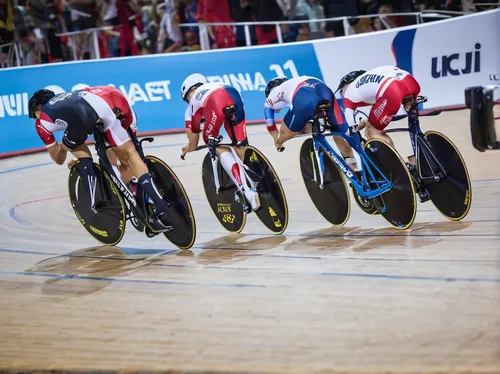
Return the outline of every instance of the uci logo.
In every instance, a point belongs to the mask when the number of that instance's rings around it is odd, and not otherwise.
[[[461,58],[461,53],[454,53],[448,56],[441,56],[441,66],[439,69],[439,57],[432,57],[432,66],[431,73],[433,78],[445,77],[449,75],[457,76],[463,74],[467,74],[479,72],[481,66],[480,55],[481,43],[475,43],[475,52],[469,52],[465,53],[465,58]],[[463,60],[461,61],[455,62],[455,60]]]
[[[490,81],[494,81],[496,82],[500,81],[500,74],[498,73],[493,74],[493,73],[489,75],[489,77]]]

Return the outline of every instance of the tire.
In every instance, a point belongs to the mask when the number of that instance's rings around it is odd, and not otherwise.
[[[428,131],[424,135],[427,144],[439,163],[445,169],[447,176],[438,182],[428,178],[440,170],[439,166],[433,165],[431,171],[431,167],[427,161],[425,155],[428,151],[423,147],[419,146],[417,157],[417,164],[419,177],[421,178],[432,201],[438,211],[448,219],[454,221],[458,221],[464,218],[468,213],[471,206],[472,192],[469,174],[463,158],[453,142],[444,135],[435,131]],[[432,160],[432,156],[428,155]]]
[[[107,245],[115,245],[121,241],[125,232],[126,222],[126,209],[122,197],[106,172],[102,171],[99,165],[94,162],[94,171],[97,178],[96,196],[95,200],[97,214],[92,210],[90,199],[83,186],[79,171],[79,163],[77,163],[71,168],[68,179],[68,191],[70,202],[77,218],[87,231],[91,235],[100,242]]]
[[[267,158],[258,150],[249,145],[245,151],[244,164],[258,176],[262,178],[258,186],[258,190],[261,206],[255,213],[265,226],[274,233],[278,235],[283,233],[287,227],[289,219],[289,214],[287,202],[284,191],[278,176]]]
[[[312,138],[308,138],[303,144],[300,151],[300,163],[301,173],[305,186],[312,201],[319,213],[328,221],[334,225],[343,226],[347,221],[350,214],[350,200],[347,186],[344,178],[340,171],[329,156],[325,152],[324,159],[324,164],[325,168],[324,175],[324,180],[325,184],[322,190],[319,186],[319,170],[314,151],[314,143]]]
[[[168,210],[163,214],[167,214],[167,221],[173,226],[173,230],[163,234],[166,238],[180,249],[188,249],[192,247],[195,241],[196,235],[196,226],[194,214],[188,197],[179,179],[170,167],[160,159],[154,156],[149,155],[145,157],[145,161],[155,184],[163,197],[168,203]]]
[[[392,189],[375,198],[382,208],[381,215],[392,225],[398,229],[404,230],[410,227],[413,223],[416,216],[417,205],[416,194],[411,176],[406,165],[394,148],[384,141],[379,139],[371,139],[366,142],[365,151],[367,156],[384,175],[388,178],[392,185]],[[372,170],[377,178],[378,174],[376,170]],[[380,176],[376,179],[380,180]]]

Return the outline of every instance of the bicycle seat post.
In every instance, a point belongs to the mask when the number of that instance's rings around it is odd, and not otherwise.
[[[327,117],[327,113],[330,108],[330,103],[326,101],[321,101],[318,105],[316,109],[316,113],[313,120],[312,127],[312,131],[314,136],[318,136],[324,133],[325,129],[330,128],[328,124],[326,119]],[[320,124],[320,119],[323,119],[323,124]]]

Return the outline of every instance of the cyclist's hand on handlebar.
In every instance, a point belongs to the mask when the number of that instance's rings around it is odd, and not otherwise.
[[[73,159],[71,160],[67,163],[68,169],[71,169],[75,164],[79,162],[79,160],[77,159]]]

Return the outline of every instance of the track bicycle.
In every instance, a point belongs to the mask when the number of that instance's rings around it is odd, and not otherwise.
[[[255,147],[248,145],[247,141],[239,143],[234,140],[230,143],[221,143],[224,138],[220,135],[216,138],[210,137],[207,145],[197,146],[196,151],[205,149],[209,151],[204,158],[202,165],[202,179],[205,193],[210,206],[218,220],[225,229],[231,232],[238,233],[242,231],[246,223],[246,217],[252,210],[250,203],[225,171],[218,159],[216,148],[221,147],[228,147],[244,171],[247,180],[250,185],[244,188],[254,188],[259,195],[261,206],[255,213],[264,225],[275,234],[282,234],[287,228],[289,217],[287,201],[279,177],[266,157]],[[232,136],[232,140],[236,138],[233,130],[235,107],[231,106],[224,110]]]
[[[170,167],[160,159],[150,155],[144,156],[142,145],[144,141],[151,142],[155,139],[150,137],[139,140],[131,128],[127,130],[139,155],[145,163],[158,190],[167,204],[166,217],[171,226],[171,230],[161,231],[155,231],[151,223],[155,219],[155,205],[138,184],[135,194],[115,173],[105,152],[110,146],[106,144],[102,121],[98,122],[94,127],[95,148],[99,158],[99,163],[94,163],[94,170],[97,180],[94,196],[89,196],[84,187],[79,171],[79,162],[75,163],[70,170],[68,181],[69,198],[75,214],[88,233],[105,245],[115,245],[121,241],[125,232],[126,223],[128,219],[136,230],[145,233],[147,237],[151,238],[161,233],[176,246],[181,249],[191,248],[194,243],[196,235],[195,217],[188,197],[179,179]]]
[[[312,136],[303,143],[300,152],[300,162],[301,172],[306,188],[313,203],[326,220],[335,225],[344,225],[348,220],[350,213],[350,201],[348,189],[344,175],[349,179],[356,202],[367,213],[379,212],[391,225],[399,229],[406,229],[410,227],[415,219],[417,206],[415,191],[411,176],[404,162],[393,147],[381,139],[372,139],[364,142],[356,126],[351,126],[346,133],[337,128],[332,128],[326,120],[327,114],[331,104],[327,101],[321,101],[318,105],[315,116],[312,120]],[[359,172],[354,172],[338,154],[326,139],[327,136],[338,136],[343,138],[359,155],[361,161]],[[330,134],[325,134],[325,130],[329,130]]]

